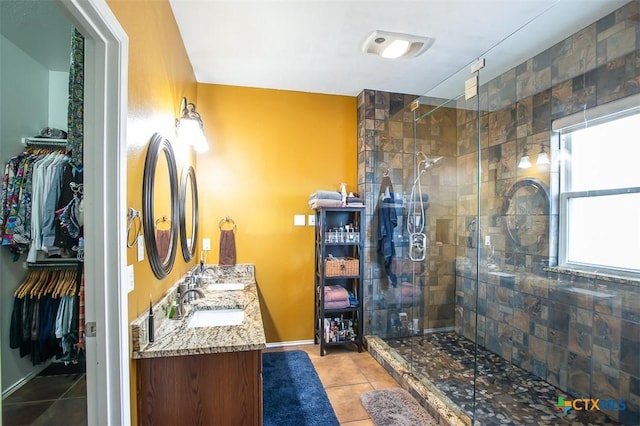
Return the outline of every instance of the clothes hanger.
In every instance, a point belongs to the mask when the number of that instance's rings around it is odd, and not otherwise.
[[[381,182],[381,186],[379,194],[384,198],[389,198],[391,197],[391,193],[394,192],[392,183],[389,174],[390,169],[386,169],[385,173],[384,171],[383,177]]]
[[[29,289],[33,284],[36,278],[40,271],[30,271],[25,279],[18,287],[14,293],[14,296],[20,298],[24,298]]]

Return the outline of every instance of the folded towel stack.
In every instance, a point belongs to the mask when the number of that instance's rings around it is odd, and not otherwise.
[[[326,207],[364,207],[364,200],[352,193],[346,198],[346,205],[342,200],[342,196],[340,192],[327,190],[318,190],[310,195],[308,201],[310,208],[315,209]]]
[[[349,294],[346,289],[339,285],[330,285],[324,287],[324,299],[325,303],[324,305],[325,309],[342,309],[346,308],[350,306],[350,301]]]
[[[364,207],[364,200],[361,198],[353,195],[349,195],[351,196],[348,196],[346,202],[347,206],[352,207]]]
[[[336,191],[322,190],[318,190],[310,195],[308,201],[310,208],[315,209],[326,207],[343,207],[342,198],[341,194]]]

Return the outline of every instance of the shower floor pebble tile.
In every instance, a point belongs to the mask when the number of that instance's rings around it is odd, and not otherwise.
[[[479,347],[476,367],[480,373],[477,380],[475,415],[476,424],[493,425],[619,425],[600,412],[571,410],[565,415],[555,407],[560,396],[568,400],[573,398],[560,390],[496,355]],[[471,417],[474,396],[473,383],[474,359],[474,344],[469,340],[452,332],[410,337],[387,339],[386,343],[408,360],[413,360],[415,376],[424,376]]]

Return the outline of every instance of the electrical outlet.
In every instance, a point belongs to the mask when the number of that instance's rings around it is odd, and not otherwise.
[[[307,222],[308,226],[315,226],[316,223],[315,218],[316,220],[315,214],[311,214],[307,216],[309,217],[308,218]]]
[[[202,250],[207,251],[211,250],[211,242],[210,238],[203,238],[202,243]]]

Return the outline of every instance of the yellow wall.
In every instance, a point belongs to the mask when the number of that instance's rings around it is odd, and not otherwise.
[[[196,95],[195,77],[169,4],[167,0],[139,0],[135,1],[107,0],[110,7],[127,34],[129,41],[127,144],[127,206],[142,211],[142,188],[144,164],[147,145],[153,133],[158,132],[174,143],[175,139],[175,119],[178,115],[180,100],[185,96],[189,99],[194,99]],[[162,281],[157,280],[151,270],[146,254],[143,262],[137,262],[137,246],[127,250],[127,263],[134,266],[135,289],[129,294],[128,303],[129,321],[135,319],[148,307],[149,297],[158,300],[170,286],[195,263],[185,264],[178,246],[175,265],[170,275]],[[135,362],[131,362],[131,401],[132,423],[137,424],[135,377]],[[179,174],[184,162],[194,161],[193,155],[178,148],[173,143],[177,159]],[[168,198],[170,192],[166,189],[158,192]]]
[[[203,119],[206,133],[211,148],[207,153],[198,155],[196,171],[200,203],[200,237],[211,237],[212,252],[208,253],[207,263],[219,263],[219,221],[228,215],[237,223],[236,242],[238,263],[255,263],[266,335],[268,343],[313,339],[313,317],[314,227],[293,227],[293,214],[313,214],[307,203],[308,195],[318,189],[338,189],[340,182],[347,182],[349,190],[356,190],[357,159],[356,98],[352,97],[205,84],[198,83],[197,107]]]
[[[178,163],[178,174],[186,162],[194,159],[177,145],[175,135],[175,122],[182,97],[195,98],[196,90],[195,77],[168,1],[150,0],[127,1],[109,0],[109,5],[128,36],[129,40],[127,143],[127,207],[142,210],[142,187],[145,157],[148,143],[154,133],[159,132],[172,142]],[[129,319],[133,320],[148,308],[150,294],[155,302],[193,263],[186,265],[179,250],[172,273],[161,282],[153,275],[145,251],[145,261],[137,262],[137,246],[127,251],[127,262],[134,265],[135,288],[129,295]],[[170,197],[168,189],[155,190],[158,196]]]
[[[349,97],[197,84],[169,4],[167,0],[106,0],[129,38],[127,145],[127,206],[141,211],[143,173],[147,144],[153,133],[159,132],[174,143],[179,171],[186,162],[195,163],[200,201],[200,237],[211,237],[213,250],[208,255],[209,263],[217,263],[219,238],[218,221],[227,214],[236,221],[238,262],[255,263],[268,342],[311,339],[313,323],[313,228],[293,228],[293,214],[313,214],[307,204],[307,196],[315,190],[336,188],[344,180],[354,191],[356,183],[356,99]],[[155,301],[195,263],[185,264],[179,250],[172,273],[161,282],[153,275],[147,259],[138,263],[135,246],[127,251],[127,263],[134,265],[135,288],[128,296],[129,321],[135,319],[148,307],[149,295]],[[175,144],[174,118],[178,116],[180,99],[184,96],[196,104],[203,118],[211,150],[197,158]],[[132,423],[137,424],[135,365],[131,362],[131,401]]]

